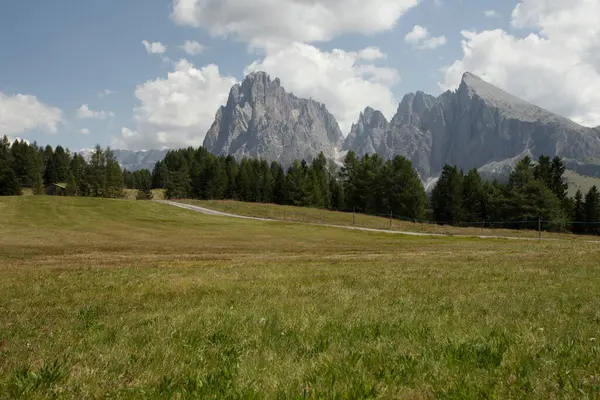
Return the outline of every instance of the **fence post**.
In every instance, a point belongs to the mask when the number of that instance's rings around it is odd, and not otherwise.
[[[355,226],[355,207],[353,207],[353,226]]]
[[[538,226],[539,240],[543,239],[542,238],[541,223],[541,217],[538,217]]]
[[[393,215],[391,210],[390,209],[389,225],[389,229],[392,230],[392,223]]]

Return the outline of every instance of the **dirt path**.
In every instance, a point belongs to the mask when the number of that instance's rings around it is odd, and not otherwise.
[[[302,223],[307,225],[322,226],[342,229],[355,230],[370,232],[406,235],[410,236],[433,237],[456,237],[471,238],[494,239],[522,240],[535,241],[540,240],[536,238],[514,237],[509,236],[465,235],[446,234],[432,233],[424,233],[405,231],[390,230],[358,227],[354,226],[334,225],[327,224],[307,223],[292,221],[284,221],[273,219],[245,216],[217,211],[203,207],[166,200],[156,200],[156,202],[189,210],[202,213],[208,215],[243,219],[250,220],[274,222],[285,222]],[[559,239],[550,239],[546,238],[543,240],[561,240]]]

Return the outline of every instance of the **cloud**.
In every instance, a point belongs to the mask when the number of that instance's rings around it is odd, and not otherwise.
[[[184,44],[180,46],[179,47],[184,50],[187,54],[192,55],[192,56],[197,55],[203,52],[205,48],[206,47],[196,41],[194,41],[186,40]]]
[[[501,16],[496,12],[498,11],[492,10],[494,9],[484,10],[484,15],[489,18],[496,18]]]
[[[83,104],[81,107],[76,110],[76,114],[77,118],[82,119],[106,119],[111,117],[115,117],[113,112],[100,111],[96,111],[90,110],[87,104]]]
[[[389,119],[398,105],[389,87],[401,80],[396,70],[368,64],[362,64],[360,60],[374,58],[382,58],[371,47],[358,52],[348,52],[336,49],[331,52],[324,52],[311,45],[296,43],[284,49],[268,53],[264,58],[253,63],[247,67],[245,73],[261,70],[280,78],[285,89],[301,97],[312,98],[325,104],[330,112],[336,117],[344,134],[348,133],[352,125],[366,106],[371,106],[382,111]]]
[[[146,40],[143,40],[142,43],[144,46],[148,54],[163,54],[166,52],[167,48],[166,46],[159,42],[153,42],[151,43]]]
[[[123,127],[119,136],[113,139],[112,147],[132,149],[171,148],[201,145],[205,135],[214,120],[216,112],[220,106],[226,103],[230,89],[237,81],[234,77],[221,75],[218,66],[211,64],[199,69],[187,60],[180,60],[166,77],[148,81],[137,87],[135,94],[140,104],[134,111],[134,119],[137,124],[135,129]]]
[[[405,35],[405,42],[409,43],[414,47],[418,49],[434,49],[443,45],[446,43],[446,38],[443,36],[431,37],[427,29],[419,25],[415,25],[411,31]]]
[[[114,91],[108,89],[105,89],[97,94],[99,95],[97,96],[101,97],[105,97],[115,93]]]
[[[216,1],[194,0],[173,0],[173,11],[171,17],[178,24],[206,29],[212,36],[232,38],[259,47],[269,47],[273,45],[285,45],[295,42],[305,42],[326,41],[338,36],[348,33],[373,34],[394,28],[399,18],[408,10],[418,4],[420,0],[374,0],[367,2],[356,0],[312,0],[308,1],[288,0],[226,0]]]
[[[91,133],[89,129],[85,128],[82,129],[78,132],[83,135],[89,135]]]
[[[56,133],[58,129],[58,125],[63,122],[62,115],[62,111],[58,108],[47,105],[39,101],[35,96],[19,94],[9,96],[0,92],[0,135],[13,135],[34,129],[38,129],[48,133]]]
[[[387,55],[386,54],[381,52],[381,50],[377,47],[368,47],[366,48],[361,50],[357,53],[359,58],[364,59],[362,60],[367,60],[386,59]]]
[[[522,0],[512,12],[511,26],[535,32],[523,37],[517,37],[499,29],[476,32],[463,30],[463,57],[443,69],[445,76],[441,88],[456,88],[463,72],[467,70],[516,95],[561,115],[568,117],[584,125],[593,126],[600,124],[600,25],[597,20],[600,10],[600,2],[587,0],[556,1],[538,0]]]

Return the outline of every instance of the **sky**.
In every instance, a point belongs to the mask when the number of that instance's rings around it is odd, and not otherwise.
[[[252,71],[262,70],[279,79],[287,91],[323,102],[338,121],[345,135],[367,105],[380,110],[390,120],[404,94],[420,90],[436,95],[456,88],[466,70],[524,99],[587,126],[600,126],[600,0],[165,0],[10,0],[0,1],[0,134],[78,150],[99,145],[132,150],[200,146],[219,106],[225,105],[230,88]]]

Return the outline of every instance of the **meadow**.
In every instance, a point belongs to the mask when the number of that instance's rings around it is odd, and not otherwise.
[[[155,398],[396,399],[535,398],[594,399],[600,396],[600,246],[584,240],[529,241],[448,237],[416,237],[349,230],[290,222],[265,222],[208,216],[153,202],[83,198],[30,196],[0,199],[0,398]]]
[[[538,223],[534,220],[532,224],[536,229],[508,229],[509,222],[489,222],[470,224],[465,223],[461,226],[456,226],[436,224],[430,221],[414,221],[398,216],[390,216],[382,215],[376,216],[357,213],[332,211],[307,207],[298,207],[283,205],[244,202],[229,200],[177,200],[183,203],[195,205],[231,214],[270,219],[282,221],[341,226],[353,226],[374,229],[433,234],[434,235],[500,237],[508,237],[534,239],[539,239]],[[542,239],[580,240],[599,241],[598,237],[586,235],[575,235],[569,232],[562,232],[554,231],[555,227],[543,221],[542,226]]]

